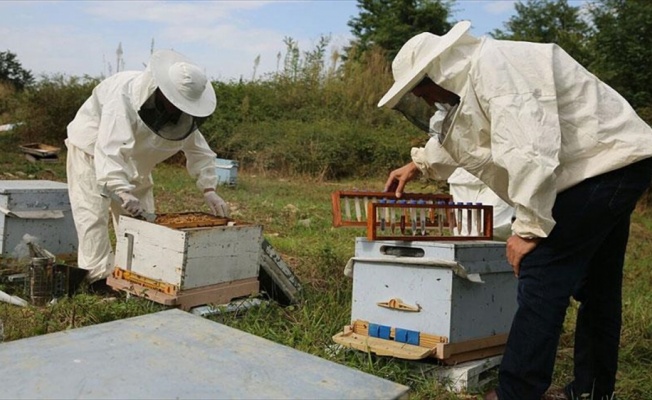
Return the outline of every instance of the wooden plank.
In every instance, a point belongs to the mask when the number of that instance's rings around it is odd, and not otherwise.
[[[427,333],[419,332],[419,345],[423,347],[432,348],[440,344],[448,343],[448,338],[441,336],[429,334]],[[351,330],[355,333],[360,335],[369,336],[368,331],[369,322],[361,320],[355,320],[351,326]],[[390,329],[390,338],[393,339],[396,337],[396,330],[393,326]]]
[[[112,275],[117,279],[123,280],[137,284],[147,288],[155,290],[171,295],[176,295],[178,291],[178,286],[173,285],[146,277],[140,275],[131,271],[124,270],[116,266]]]
[[[28,161],[36,163],[36,162],[51,163],[56,163],[60,160],[59,159],[57,155],[51,156],[38,156],[25,153],[25,157]]]
[[[107,285],[118,291],[124,291],[136,296],[145,298],[160,304],[168,306],[174,306],[176,303],[176,296],[166,294],[162,292],[122,279],[116,278],[113,275],[106,278]]]
[[[333,341],[346,347],[356,349],[362,351],[375,353],[380,356],[389,356],[411,360],[419,360],[429,357],[434,350],[433,348],[426,348],[414,345],[403,343],[352,333],[341,332],[332,337]]]
[[[107,284],[116,290],[122,290],[139,297],[142,297],[167,306],[177,306],[186,311],[192,308],[200,305],[215,304],[226,304],[236,298],[258,294],[259,284],[257,278],[250,278],[237,281],[222,283],[178,292],[176,295],[167,294],[127,280],[109,276],[107,279]]]
[[[437,346],[437,358],[444,359],[452,357],[453,355],[463,353],[500,346],[505,344],[507,340],[508,334],[506,333],[483,338],[454,343],[442,343]]]
[[[61,149],[59,147],[51,146],[46,144],[38,143],[31,143],[18,146],[23,153],[33,155],[37,157],[46,157],[57,156]]]
[[[486,358],[503,354],[505,346],[503,345],[481,349],[465,352],[460,353],[452,355],[447,358],[440,360],[444,363],[448,365],[455,365],[459,363]],[[436,351],[432,353],[435,355]]]
[[[187,311],[194,307],[201,305],[214,304],[226,304],[237,298],[247,296],[256,295],[259,290],[259,284],[258,279],[254,277],[231,282],[227,282],[183,291],[177,296],[176,305],[179,305],[181,309]]]
[[[452,365],[467,361],[480,359],[502,354],[509,334],[503,334],[456,343],[447,343],[448,339],[445,337],[419,332],[419,349],[432,349],[427,356],[442,360],[445,364]],[[370,351],[379,355],[391,355],[399,358],[416,359],[406,357],[413,357],[419,352],[411,349],[404,354],[403,350],[396,350],[398,344],[398,349],[402,349],[405,343],[395,342],[395,328],[390,328],[390,339],[385,339],[370,337],[368,332],[369,321],[357,320],[350,325],[346,327],[341,335],[336,338],[341,342],[346,344],[350,347],[364,351]],[[366,342],[363,338],[375,339]],[[353,338],[344,338],[354,334]]]

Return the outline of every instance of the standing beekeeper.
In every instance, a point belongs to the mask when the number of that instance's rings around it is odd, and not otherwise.
[[[513,234],[506,242],[507,258],[518,278],[518,304],[500,368],[498,388],[484,395],[486,399],[514,400],[540,400],[551,383],[559,337],[571,295],[580,302],[575,330],[574,379],[564,390],[566,398],[610,399],[614,396],[621,323],[623,267],[631,214],[639,198],[650,185],[652,174],[652,130],[620,95],[589,72],[556,45],[494,40],[488,37],[476,38],[469,34],[470,23],[463,20],[442,36],[422,32],[406,42],[393,61],[392,70],[395,82],[378,104],[406,112],[402,104],[419,98],[429,105],[440,102],[451,106],[438,139],[429,141],[423,150],[413,149],[411,162],[389,174],[388,188],[401,193],[406,183],[421,173],[446,179],[458,167],[462,167],[480,180],[514,208]]]
[[[202,122],[215,111],[216,97],[213,87],[199,67],[177,52],[166,50],[153,52],[147,68],[143,72],[127,71],[118,73],[104,80],[94,88],[91,96],[81,107],[67,129],[67,177],[71,207],[79,241],[78,266],[89,271],[88,278],[90,283],[107,278],[114,269],[114,256],[109,238],[109,214],[116,225],[119,213],[138,217],[144,212],[153,213],[155,208],[151,172],[156,165],[180,151],[185,154],[188,173],[193,177],[207,204],[215,215],[228,217],[228,205],[214,190],[218,182],[215,167],[216,156],[198,129]],[[119,204],[110,200],[111,192],[120,198]]]

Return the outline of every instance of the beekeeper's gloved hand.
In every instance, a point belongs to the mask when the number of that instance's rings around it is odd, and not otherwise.
[[[212,211],[214,215],[221,217],[228,218],[230,213],[229,208],[227,204],[221,197],[217,195],[215,191],[211,189],[204,190],[204,199],[206,203]]]
[[[136,216],[140,215],[143,211],[140,201],[134,195],[127,191],[116,193],[122,201],[121,207],[131,215]]]

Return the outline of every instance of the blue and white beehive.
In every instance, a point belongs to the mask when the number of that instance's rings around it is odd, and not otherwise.
[[[429,242],[381,241],[370,241],[365,238],[357,238],[353,268],[353,292],[351,320],[363,320],[378,325],[446,337],[449,344],[484,338],[509,332],[511,321],[516,310],[516,291],[517,281],[505,256],[505,243],[492,241]],[[415,310],[387,307],[390,302],[398,299],[406,306],[412,305]]]
[[[238,164],[237,161],[225,159],[216,158],[216,170],[218,178],[218,185],[225,185],[232,186],[236,185],[237,181]]]

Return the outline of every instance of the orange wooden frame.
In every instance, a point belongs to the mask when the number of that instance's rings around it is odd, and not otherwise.
[[[400,199],[396,197],[394,192],[385,192],[363,191],[350,190],[348,191],[339,191],[333,192],[331,196],[333,216],[333,227],[367,227],[368,203],[383,201],[414,200],[416,201],[421,200],[434,203],[441,202],[447,203],[452,201],[452,197],[447,194],[432,194],[410,193],[404,193]],[[353,209],[351,209],[351,200],[353,203]]]

